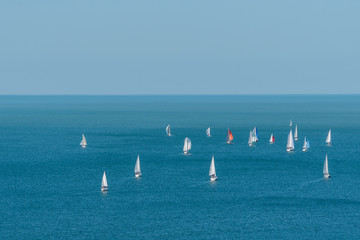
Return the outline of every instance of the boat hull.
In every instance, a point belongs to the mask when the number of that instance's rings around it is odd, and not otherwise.
[[[302,151],[305,152],[309,150],[307,148],[303,148]]]
[[[101,187],[101,191],[104,192],[108,191],[108,187]]]
[[[215,182],[213,181],[217,181],[217,176],[211,176],[210,179],[210,181]]]
[[[142,176],[142,174],[140,173],[135,173],[135,177],[138,178]]]
[[[290,152],[294,151],[294,148],[287,148],[286,150],[288,151],[286,152]]]
[[[324,174],[324,178],[326,179],[330,178],[330,175],[328,174]]]

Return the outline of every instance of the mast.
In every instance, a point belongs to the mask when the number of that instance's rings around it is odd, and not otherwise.
[[[107,188],[108,186],[106,175],[105,171],[104,171],[102,179],[101,188],[104,189],[102,188]]]
[[[216,176],[215,165],[214,161],[214,157],[213,155],[211,162],[209,172],[209,176],[214,176],[212,175]]]
[[[294,141],[293,137],[292,130],[290,130],[287,141],[287,151],[293,151],[294,149]]]
[[[326,141],[326,142],[329,146],[331,143],[331,129],[330,129],[327,136]]]
[[[298,139],[298,133],[297,124],[295,127],[294,138],[296,142]]]
[[[138,155],[135,166],[134,172],[137,173],[141,173],[140,166],[140,162],[139,155]]]
[[[252,146],[253,141],[252,132],[251,130],[249,133],[248,145],[251,146]]]

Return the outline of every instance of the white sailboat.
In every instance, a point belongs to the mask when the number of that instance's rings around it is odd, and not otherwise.
[[[292,120],[291,119],[289,125],[291,128],[292,124]]]
[[[331,129],[330,129],[327,136],[326,141],[327,144],[330,145],[331,145]]]
[[[136,161],[134,172],[135,172],[135,177],[140,177],[142,176],[140,167],[140,163],[139,154]]]
[[[269,143],[273,144],[275,141],[275,137],[274,139],[273,133],[272,133],[269,140]]]
[[[211,137],[210,128],[209,126],[206,131],[206,133],[207,137]]]
[[[183,150],[184,154],[189,154],[189,152],[191,148],[191,141],[190,139],[186,137],[184,143],[184,145]]]
[[[305,137],[303,146],[302,151],[304,151],[304,152],[309,150],[310,146],[310,143],[306,136]]]
[[[330,178],[330,176],[328,168],[328,158],[326,153],[326,157],[324,162],[323,171],[324,178]]]
[[[171,135],[170,125],[167,125],[166,129],[166,133],[168,136],[172,136]]]
[[[295,127],[294,138],[294,140],[297,141],[298,139],[298,133],[297,124]]]
[[[210,181],[216,181],[217,179],[215,168],[214,157],[213,155],[211,162],[209,171]]]
[[[253,135],[251,130],[249,134],[248,144],[250,147],[253,146]]]
[[[82,135],[82,139],[80,143],[80,145],[83,147],[81,148],[86,148],[87,144],[86,139],[83,133]]]
[[[101,191],[105,192],[103,191],[108,191],[108,185],[106,176],[105,171],[104,171],[101,184]]]
[[[256,127],[255,126],[252,133],[253,135],[253,142],[258,142],[258,132]]]
[[[287,141],[287,144],[286,148],[288,152],[293,151],[294,151],[294,141],[293,137],[292,130],[290,130]]]

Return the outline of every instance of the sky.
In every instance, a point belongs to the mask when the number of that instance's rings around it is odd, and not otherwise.
[[[54,1],[42,0],[23,1],[14,0],[0,2],[0,95],[77,95],[188,94],[360,94],[360,1],[308,0],[299,1],[291,0],[259,0],[239,1],[190,0],[174,1],[141,0],[121,1],[70,0]]]

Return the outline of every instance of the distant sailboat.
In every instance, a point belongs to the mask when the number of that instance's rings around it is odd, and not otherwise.
[[[82,135],[82,139],[80,143],[80,145],[83,147],[81,148],[86,148],[87,144],[86,139],[83,133]]]
[[[330,176],[328,168],[328,158],[326,153],[326,157],[324,162],[323,171],[324,178],[330,178]]]
[[[297,124],[295,127],[294,138],[294,140],[297,141],[298,139],[298,133]]]
[[[170,125],[167,125],[166,130],[166,134],[169,136],[171,136]]]
[[[101,187],[101,191],[108,191],[108,185],[106,176],[105,172],[105,170],[102,178]]]
[[[233,136],[231,131],[229,130],[231,129],[228,129],[227,136],[227,142],[228,144],[232,144]]]
[[[191,141],[190,139],[186,137],[184,143],[184,145],[183,150],[184,154],[189,154],[189,152],[191,148]]]
[[[310,143],[306,136],[305,137],[303,146],[302,151],[308,151],[310,147]]]
[[[330,145],[331,145],[331,129],[330,129],[327,136],[326,141],[327,144]]]
[[[292,121],[290,120],[289,126],[291,127],[292,125]]]
[[[269,143],[273,144],[275,141],[275,139],[272,133],[270,137]]]
[[[258,142],[258,131],[256,127],[254,127],[253,132],[253,140],[254,142]]]
[[[210,180],[212,181],[216,181],[217,179],[215,168],[214,157],[213,155],[211,162],[209,172]]]
[[[140,177],[142,176],[140,168],[140,163],[139,154],[136,161],[134,172],[135,172],[135,177]]]
[[[287,146],[286,148],[288,152],[293,151],[294,151],[294,141],[293,137],[292,130],[290,130],[287,141]]]
[[[211,137],[210,128],[209,126],[206,131],[206,133],[207,137]]]
[[[251,146],[249,147],[253,146],[253,134],[251,130],[249,133],[248,145]]]

